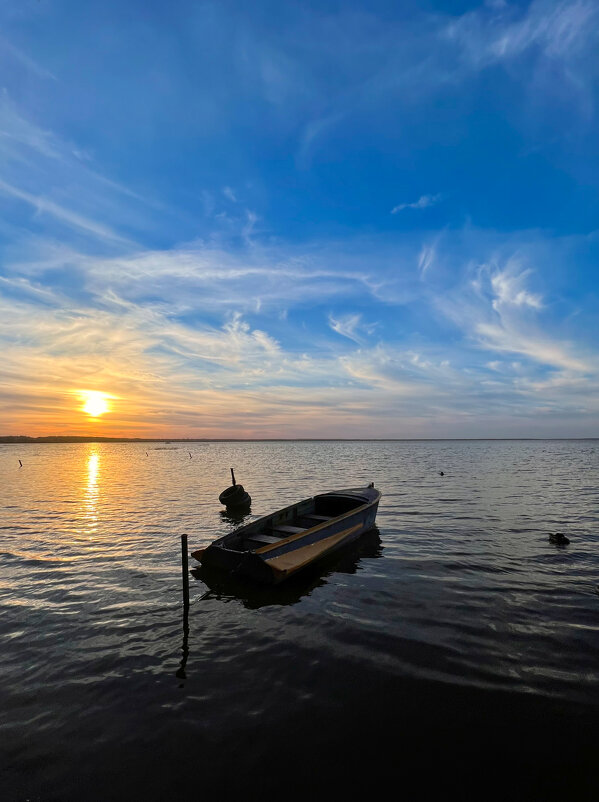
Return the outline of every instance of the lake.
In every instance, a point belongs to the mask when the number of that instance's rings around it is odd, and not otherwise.
[[[187,796],[372,796],[391,778],[395,797],[417,784],[418,792],[486,796],[499,789],[515,798],[595,798],[599,741],[599,441],[549,441],[420,441],[35,444],[0,446],[0,748],[0,797],[4,800],[164,800]],[[182,625],[180,534],[187,533],[192,551],[237,525],[224,512],[217,495],[230,483],[230,466],[252,496],[251,519],[318,492],[373,483],[383,492],[375,530],[318,568],[274,588],[258,588],[192,572],[188,633]],[[566,534],[571,544],[561,547],[548,540],[555,531]]]

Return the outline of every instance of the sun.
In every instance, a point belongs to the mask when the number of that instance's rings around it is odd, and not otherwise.
[[[96,418],[111,410],[110,409],[109,399],[112,397],[107,394],[99,391],[90,391],[86,390],[81,392],[80,396],[82,401],[84,402],[81,409],[91,417]]]

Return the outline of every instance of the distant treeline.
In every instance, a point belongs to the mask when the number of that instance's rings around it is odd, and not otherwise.
[[[60,436],[56,435],[39,437],[20,436],[0,436],[0,444],[43,443],[83,443],[106,442],[138,443],[147,442],[173,442],[182,443],[207,442],[295,442],[294,438],[260,438],[252,439],[230,438],[147,438],[117,437],[87,436]],[[339,438],[299,438],[310,442],[331,441],[337,442]],[[346,438],[351,442],[361,438]]]
[[[0,443],[70,443],[93,442],[140,442],[145,439],[139,438],[121,438],[85,436],[55,436],[33,437],[21,435],[17,436],[0,436]]]
[[[13,436],[0,436],[0,444],[53,443],[84,443],[107,442],[135,443],[150,442],[166,443],[175,442],[179,443],[208,442],[279,442],[288,440],[281,438],[269,438],[250,440],[238,438],[179,438],[175,437],[165,438],[104,437],[100,436],[61,436],[57,435],[38,437],[32,437],[23,435]],[[322,441],[330,438],[303,438],[310,441]]]

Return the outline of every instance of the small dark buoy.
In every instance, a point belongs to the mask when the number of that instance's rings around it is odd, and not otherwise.
[[[247,507],[251,502],[251,497],[244,489],[242,485],[236,484],[236,482],[233,468],[231,468],[232,486],[228,487],[219,495],[219,501],[229,509],[236,508]]]
[[[549,540],[553,543],[559,545],[569,545],[570,541],[563,533],[554,533],[549,535]]]
[[[440,471],[439,474],[440,476],[444,476],[444,472],[442,471]]]

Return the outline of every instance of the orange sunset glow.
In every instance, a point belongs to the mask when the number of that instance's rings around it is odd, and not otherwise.
[[[109,399],[113,397],[100,391],[94,391],[86,390],[80,392],[80,397],[83,402],[81,410],[93,418],[98,418],[102,415],[110,411]]]

